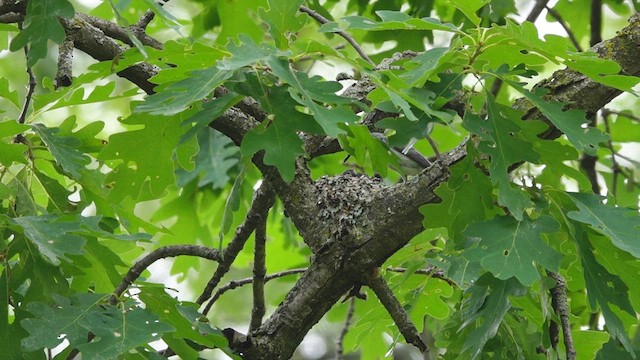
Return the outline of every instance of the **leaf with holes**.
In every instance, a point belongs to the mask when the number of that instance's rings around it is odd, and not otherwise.
[[[561,131],[562,131],[577,149],[591,155],[596,155],[600,143],[607,141],[609,137],[596,128],[588,126],[589,120],[586,119],[584,111],[572,110],[564,110],[564,104],[557,102],[550,102],[543,99],[543,90],[540,89],[535,92],[528,91],[519,84],[505,79],[505,81],[523,95],[537,107],[544,115],[548,119]]]
[[[559,230],[558,223],[550,217],[543,216],[533,220],[525,218],[521,221],[517,221],[511,217],[502,216],[484,222],[471,224],[463,233],[477,244],[464,250],[464,256],[471,261],[480,261],[482,267],[491,272],[498,278],[505,280],[515,276],[523,285],[530,286],[540,278],[537,268],[538,264],[552,271],[556,271],[560,261],[561,255],[548,246],[541,238],[543,233],[550,233]]]

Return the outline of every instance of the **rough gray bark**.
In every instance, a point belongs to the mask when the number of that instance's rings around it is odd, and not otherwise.
[[[230,329],[225,331],[233,348],[242,353],[246,359],[288,359],[313,325],[352,288],[368,282],[377,273],[375,269],[422,230],[422,216],[418,210],[422,205],[439,201],[433,190],[448,178],[448,168],[466,155],[465,144],[461,144],[412,180],[393,186],[386,186],[378,180],[351,173],[315,181],[311,180],[304,159],[298,160],[296,178],[289,184],[281,179],[276,169],[263,164],[260,155],[254,156],[254,161],[285,206],[287,212],[313,253],[311,264],[276,311],[255,331],[245,336]],[[589,114],[593,114],[619,94],[619,90],[608,88],[572,70],[566,69],[558,71],[537,86],[550,89],[546,99],[568,103],[568,107],[583,109]],[[75,47],[98,60],[114,59],[126,49],[79,14],[72,19],[62,22]],[[619,62],[625,74],[640,74],[640,17],[637,13],[630,20],[630,24],[615,37],[591,48],[601,56]],[[254,102],[246,101],[240,106],[234,107],[211,124],[238,144],[246,133],[259,123],[252,115],[263,113]],[[158,71],[149,64],[142,63],[117,73],[152,94],[154,85],[147,80]],[[14,22],[24,16],[25,1],[0,1],[0,22]],[[516,102],[516,108],[525,111],[525,119],[545,120],[542,114],[527,101],[521,99]],[[552,126],[542,137],[551,139],[562,135]],[[323,142],[308,144],[306,149],[317,149]],[[309,151],[319,154],[327,151]]]

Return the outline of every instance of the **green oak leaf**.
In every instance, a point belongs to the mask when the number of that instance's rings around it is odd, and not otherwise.
[[[31,193],[29,184],[31,175],[30,176],[29,168],[25,167],[20,170],[16,176],[10,180],[7,186],[10,189],[11,195],[14,199],[13,205],[15,213],[21,216],[30,215],[37,215],[39,206],[36,203],[33,194]]]
[[[233,1],[218,1],[209,8],[217,7],[218,14],[221,27],[221,31],[217,34],[217,38],[216,42],[223,45],[228,45],[230,38],[244,38],[259,42],[264,38],[265,32],[265,28],[256,15],[261,7],[267,7],[267,0],[235,0]]]
[[[590,359],[596,359],[596,354],[598,353],[605,343],[609,342],[610,336],[608,333],[601,331],[577,330],[572,330],[571,333],[573,338],[574,346],[581,355],[577,358]]]
[[[132,125],[144,125],[144,128],[111,135],[108,143],[98,155],[98,161],[107,162],[115,169],[106,178],[107,183],[112,187],[109,198],[117,203],[129,195],[132,199],[147,198],[156,198],[162,195],[166,188],[174,183],[175,174],[173,156],[175,149],[187,128],[180,125],[194,114],[194,109],[171,116],[150,116],[144,113],[134,113],[123,122]]]
[[[629,300],[627,285],[617,276],[608,272],[596,259],[593,252],[593,248],[589,241],[585,232],[580,224],[576,222],[575,227],[575,239],[580,254],[587,291],[587,295],[591,309],[596,310],[599,305],[603,316],[607,325],[608,331],[613,337],[620,341],[628,352],[633,353],[633,348],[623,324],[621,320],[611,307],[612,304],[621,310],[626,312],[635,318],[636,313]]]
[[[38,182],[41,185],[45,192],[49,203],[47,207],[50,210],[54,210],[61,213],[65,212],[73,206],[68,198],[73,192],[68,190],[56,180],[39,171],[33,171],[34,176],[33,180]]]
[[[604,236],[599,236],[595,234],[589,234],[590,242],[594,249],[594,253],[596,260],[606,268],[609,272],[618,276],[629,287],[629,299],[634,309],[640,309],[640,287],[636,286],[637,276],[640,272],[640,261],[629,253],[618,248],[611,246],[611,241]]]
[[[205,128],[210,125],[213,119],[216,119],[243,98],[243,97],[232,92],[230,92],[225,95],[206,102],[202,106],[202,110],[197,113],[183,122],[182,126],[193,125],[181,138],[179,144],[181,145],[185,143],[202,131]]]
[[[441,72],[441,63],[450,63],[459,54],[449,48],[434,48],[426,51],[409,60],[405,65],[407,71],[402,73],[399,77],[405,81],[409,85],[415,87],[422,87],[432,76]]]
[[[564,104],[556,102],[549,102],[543,99],[543,90],[532,92],[525,89],[519,83],[504,79],[507,83],[518,91],[536,106],[544,115],[548,119],[561,131],[566,135],[569,140],[579,151],[583,151],[590,155],[595,155],[600,143],[607,141],[609,137],[598,129],[593,127],[582,127],[590,122],[585,117],[584,111],[574,110],[564,110]]]
[[[343,132],[338,124],[351,123],[357,122],[358,118],[351,109],[342,105],[350,105],[354,102],[353,99],[339,96],[334,94],[343,87],[340,83],[333,81],[327,81],[318,76],[309,77],[306,73],[293,70],[290,64],[287,60],[274,57],[270,57],[267,61],[274,75],[278,76],[281,80],[292,86],[288,89],[292,97],[300,104],[308,107],[317,123],[320,125],[326,134],[335,137]],[[330,107],[319,105],[318,102],[333,105]],[[266,110],[270,107],[267,103]]]
[[[72,259],[75,266],[79,267],[83,274],[74,274],[72,288],[80,292],[85,291],[90,288],[97,292],[102,292],[106,293],[110,292],[122,282],[122,274],[117,270],[130,268],[121,258],[121,255],[116,251],[103,242],[96,239],[88,239],[83,248],[84,252],[82,257],[74,256]]]
[[[58,18],[72,18],[75,13],[73,6],[68,0],[40,0],[27,3],[27,14],[24,20],[26,27],[16,35],[10,45],[10,51],[16,51],[29,45],[27,65],[31,67],[39,60],[46,57],[48,49],[48,40],[52,40],[60,45],[64,39],[65,35],[65,31]]]
[[[78,321],[88,315],[89,311],[100,311],[99,303],[104,300],[105,294],[85,293],[68,298],[55,294],[52,296],[56,303],[55,307],[49,305],[41,302],[32,302],[27,305],[26,309],[35,316],[21,321],[22,327],[29,332],[29,336],[22,340],[21,345],[23,351],[33,351],[44,348],[54,348],[67,339],[72,346],[86,342],[88,330],[82,326],[79,326]]]
[[[367,127],[363,125],[353,125],[345,127],[349,137],[340,137],[342,147],[348,153],[353,156],[358,164],[362,166],[366,165],[369,158],[373,171],[383,177],[387,176],[388,167],[392,167],[398,171],[403,173],[397,158],[390,150],[388,146],[379,139],[371,135]]]
[[[156,316],[143,309],[137,307],[127,308],[105,305],[104,301],[109,295],[87,293],[68,298],[58,295],[53,295],[57,305],[53,307],[40,302],[28,303],[27,308],[35,317],[22,320],[21,325],[29,332],[30,336],[22,340],[22,350],[31,351],[43,348],[53,348],[66,339],[72,347],[79,349],[83,356],[92,359],[113,359],[118,357],[129,350],[152,341],[158,340],[163,333],[175,331],[173,327],[158,320]],[[87,343],[87,335],[90,331],[96,336],[91,342]]]
[[[358,16],[348,16],[339,20],[346,25],[342,29],[353,29],[371,31],[398,30],[439,30],[449,32],[462,33],[455,25],[447,23],[443,23],[438,19],[426,17],[421,19],[418,19],[399,11],[380,10],[375,13],[380,17],[381,21],[377,22],[366,17]],[[339,24],[331,22],[321,26],[318,32],[335,32],[340,30]]]
[[[530,286],[540,278],[536,265],[539,264],[552,271],[556,271],[562,256],[541,240],[542,233],[550,233],[559,230],[559,224],[549,216],[542,216],[534,220],[525,218],[520,222],[511,217],[501,216],[484,222],[472,224],[464,231],[464,235],[478,242],[475,246],[465,249],[464,256],[471,261],[480,261],[482,267],[491,272],[498,278],[504,280],[515,277],[524,285]]]
[[[448,318],[452,310],[446,300],[452,297],[455,289],[445,281],[437,279],[432,279],[426,282],[421,294],[420,299],[415,306],[418,307],[423,307],[424,313],[434,318],[442,320]],[[414,321],[419,319],[414,316]]]
[[[15,90],[11,90],[9,80],[6,78],[0,78],[0,97],[5,99],[11,103],[16,109],[20,109],[21,107],[19,96],[18,92]],[[1,109],[0,112],[5,112],[5,109]]]
[[[525,290],[515,279],[501,280],[494,278],[489,275],[485,275],[479,279],[477,283],[471,288],[468,291],[472,296],[463,303],[462,315],[464,320],[458,332],[476,323],[476,326],[467,336],[462,349],[463,353],[467,353],[470,359],[477,359],[486,343],[495,336],[502,321],[506,313],[512,307],[508,296],[522,295]]]
[[[579,210],[578,212],[572,211],[566,214],[572,219],[588,225],[593,229],[611,238],[614,245],[623,250],[628,252],[637,258],[640,258],[640,243],[638,240],[640,232],[640,216],[636,210],[620,208],[606,205],[602,203],[603,197],[594,194],[578,193],[567,193]]]
[[[37,247],[42,258],[53,265],[60,265],[61,260],[72,261],[65,254],[75,255],[79,255],[83,253],[82,249],[86,241],[85,238],[75,233],[80,229],[80,223],[73,221],[62,221],[60,217],[53,215],[46,215],[42,216],[25,216],[12,219],[11,222],[21,227],[26,237]]]
[[[79,255],[84,253],[83,248],[87,240],[85,237],[95,237],[127,241],[150,240],[151,236],[143,233],[133,234],[114,234],[113,229],[109,229],[110,219],[99,216],[86,216],[77,215],[60,216],[51,214],[40,216],[24,216],[11,219],[11,223],[19,226],[27,237],[38,249],[45,260],[53,265],[59,265],[61,260],[70,261],[66,254],[73,255]]]
[[[549,127],[543,122],[530,120],[523,123],[523,135],[526,140],[533,144],[535,150],[540,156],[539,163],[545,164],[542,174],[536,177],[541,182],[553,187],[562,187],[562,176],[570,177],[577,181],[580,189],[591,189],[591,185],[582,171],[568,165],[569,161],[577,160],[579,156],[578,151],[572,146],[555,141],[541,139],[536,135],[541,133]]]
[[[473,146],[467,146],[468,154],[464,159],[450,167],[450,177],[448,182],[440,184],[434,191],[442,201],[435,204],[428,204],[421,207],[420,211],[424,216],[423,225],[427,228],[445,227],[448,231],[449,237],[457,242],[461,242],[462,231],[470,224],[476,221],[482,221],[488,217],[493,204],[492,186],[490,180],[475,163],[474,159],[477,153]]]
[[[90,359],[103,360],[113,359],[138,346],[160,339],[162,334],[175,331],[174,327],[159,320],[157,316],[144,309],[136,307],[125,312],[113,305],[101,311],[89,311],[77,320],[78,325],[90,331],[97,336],[93,341],[76,345],[82,355]]]
[[[43,103],[48,99],[57,95],[57,101],[52,100],[46,102],[47,110],[51,110],[65,107],[85,105],[93,103],[101,103],[112,100],[127,98],[129,98],[138,94],[139,90],[135,88],[131,89],[119,94],[114,93],[117,82],[110,82],[104,85],[96,85],[89,90],[79,86],[73,86],[72,88],[63,90],[56,93],[48,94],[51,97],[44,96],[38,99]]]
[[[142,104],[138,105],[134,111],[139,113],[146,112],[155,115],[174,115],[185,110],[195,102],[203,99],[209,95],[218,86],[233,75],[231,71],[221,70],[217,65],[204,69],[192,71],[187,78],[171,84],[158,93],[148,96]]]
[[[274,40],[277,47],[281,49],[289,49],[289,37],[294,36],[297,31],[301,29],[307,21],[308,17],[300,14],[299,9],[305,0],[293,0],[289,1],[269,0],[268,3],[269,7],[266,11],[264,7],[259,9],[259,15],[269,27],[269,32]]]
[[[621,74],[622,70],[621,66],[614,61],[602,58],[596,53],[592,51],[586,51],[584,52],[575,52],[571,54],[571,57],[564,63],[569,67],[586,75],[591,79],[604,85],[618,89],[622,91],[633,93],[633,89],[640,81],[639,77]]]
[[[238,44],[230,43],[226,49],[231,55],[219,61],[214,65],[204,69],[193,70],[188,77],[179,81],[162,86],[157,93],[147,97],[144,102],[136,107],[135,112],[145,112],[158,115],[174,115],[187,109],[194,103],[203,99],[211,94],[215,88],[231,77],[235,71],[265,59],[275,53],[272,49],[259,46],[247,36],[240,36]]]
[[[21,134],[30,129],[30,126],[18,123],[17,121],[4,121],[0,123],[0,164],[7,166],[11,165],[14,162],[26,164],[25,153],[27,146],[21,143],[14,143],[13,140],[16,135]]]
[[[176,331],[164,334],[163,339],[175,352],[183,358],[197,358],[198,351],[190,345],[194,343],[211,348],[223,348],[229,346],[226,339],[219,330],[213,329],[203,315],[198,312],[197,304],[180,302],[166,293],[164,289],[160,287],[145,287],[140,294],[140,298],[145,304],[145,308],[149,311],[158,315],[161,321],[175,327]]]
[[[524,209],[533,205],[530,199],[522,190],[513,187],[509,178],[509,166],[520,161],[538,162],[539,157],[531,143],[523,140],[520,134],[523,128],[521,117],[521,113],[511,108],[496,102],[494,97],[487,93],[487,120],[483,119],[467,110],[463,119],[466,128],[480,136],[483,141],[478,145],[481,151],[491,156],[490,172],[493,183],[499,185],[498,201],[502,205],[507,207],[516,219],[521,220]]]
[[[479,26],[481,19],[476,15],[476,11],[485,5],[491,2],[490,0],[451,0],[451,3],[467,17],[474,25]]]
[[[182,187],[199,176],[198,187],[210,186],[214,189],[220,189],[225,187],[230,180],[229,171],[239,163],[240,159],[240,153],[238,149],[229,138],[214,130],[209,128],[204,128],[198,135],[199,151],[196,156],[195,161],[196,165],[194,170],[190,172],[180,169],[177,172],[177,185]]]
[[[100,121],[94,121],[79,129],[75,129],[78,125],[76,116],[71,116],[65,119],[57,128],[61,130],[55,135],[62,137],[73,137],[81,141],[78,150],[84,151],[86,153],[94,153],[100,151],[104,145],[104,140],[103,140],[97,136],[104,128],[104,122]]]
[[[60,129],[54,128],[49,128],[42,124],[33,124],[32,128],[36,134],[40,137],[58,163],[71,178],[78,180],[87,172],[86,165],[90,164],[90,158],[77,148],[83,143],[74,137],[64,136],[59,136]]]
[[[269,97],[269,103],[274,116],[269,121],[265,121],[260,125],[249,131],[243,139],[241,146],[243,156],[250,156],[261,150],[265,150],[264,162],[268,165],[273,165],[277,167],[282,177],[287,181],[293,180],[295,169],[295,160],[304,154],[303,143],[297,133],[298,130],[306,131],[314,133],[318,131],[316,123],[311,116],[301,113],[296,109],[297,103],[291,98],[288,86],[278,86],[271,89]]]

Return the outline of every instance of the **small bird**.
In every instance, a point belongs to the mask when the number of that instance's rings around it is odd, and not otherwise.
[[[390,147],[387,137],[383,133],[374,132],[372,135],[388,146],[391,151],[396,155],[403,170],[406,175],[416,175],[423,170],[431,166],[431,162],[423,155],[412,147],[408,146],[404,148],[396,147]]]

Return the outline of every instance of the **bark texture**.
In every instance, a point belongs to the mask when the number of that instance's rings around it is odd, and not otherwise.
[[[392,186],[385,185],[380,180],[349,172],[333,177],[324,177],[316,181],[312,181],[304,159],[299,159],[295,178],[290,184],[283,181],[275,168],[263,164],[259,153],[253,160],[262,172],[267,183],[282,201],[288,214],[313,253],[311,264],[275,312],[250,334],[240,334],[231,329],[224,330],[234,348],[247,359],[289,359],[308,331],[351,289],[370,282],[377,274],[376,268],[422,230],[422,216],[417,209],[425,204],[439,201],[433,190],[448,179],[450,166],[466,157],[466,142],[446,154],[417,176],[408,181]],[[602,85],[571,69],[564,69],[554,73],[552,77],[541,82],[537,86],[548,90],[547,99],[567,103],[569,108],[583,109],[592,115],[621,92]],[[76,48],[101,61],[117,58],[126,48],[120,30],[102,22],[97,22],[82,14],[77,14],[73,19],[61,20],[70,40]],[[624,74],[635,75],[640,74],[640,15],[636,14],[630,20],[630,24],[613,38],[598,44],[591,49],[601,57],[613,60],[620,64]],[[262,120],[264,114],[255,101],[247,99],[212,121],[211,125],[239,144],[246,133]],[[153,93],[154,84],[148,80],[158,71],[153,65],[141,63],[117,73],[149,93]],[[0,21],[11,22],[24,17],[26,1],[0,1]],[[338,150],[332,140],[304,137],[309,154],[316,155]],[[546,120],[540,111],[524,98],[516,102],[515,107],[525,112],[524,119]],[[558,130],[551,126],[541,137],[551,139],[562,135]],[[142,38],[153,46],[162,47],[154,39]]]

